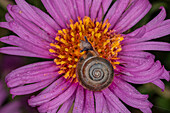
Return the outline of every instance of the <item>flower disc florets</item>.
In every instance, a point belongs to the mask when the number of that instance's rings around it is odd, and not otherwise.
[[[51,48],[49,50],[55,58],[54,61],[60,68],[59,74],[63,74],[66,79],[70,79],[72,81],[77,82],[76,75],[75,71],[77,62],[78,62],[80,57],[85,53],[83,52],[79,52],[81,51],[80,46],[80,41],[83,40],[85,35],[89,41],[94,49],[99,53],[99,56],[104,58],[108,60],[112,64],[114,68],[116,68],[116,64],[120,64],[117,61],[118,57],[117,59],[118,52],[122,51],[121,50],[121,46],[120,42],[124,39],[120,34],[116,34],[114,30],[109,30],[110,25],[111,24],[106,21],[104,23],[96,21],[97,20],[91,20],[90,17],[84,17],[82,21],[80,17],[78,17],[78,22],[74,22],[73,20],[70,20],[70,25],[68,25],[68,28],[60,30],[58,32],[54,42],[50,44]]]

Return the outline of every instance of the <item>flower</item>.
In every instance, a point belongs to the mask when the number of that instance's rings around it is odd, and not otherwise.
[[[10,103],[3,105],[3,104],[5,100],[8,95],[3,86],[2,82],[0,80],[0,98],[1,96],[0,101],[0,113],[11,113],[12,110],[13,112],[14,113],[20,113],[21,112],[20,109],[21,105],[19,101],[14,101]]]
[[[6,28],[17,34],[18,36],[13,35],[0,38],[0,41],[15,46],[13,47],[6,47],[0,48],[0,52],[8,54],[15,55],[34,57],[49,59],[54,61],[45,61],[32,64],[19,68],[13,71],[6,76],[7,85],[11,88],[10,92],[13,96],[29,94],[43,89],[39,94],[31,97],[28,101],[29,105],[38,107],[39,112],[68,112],[73,103],[74,103],[73,113],[77,113],[88,112],[92,113],[97,112],[117,112],[126,113],[130,112],[123,104],[120,100],[127,104],[144,112],[150,113],[152,105],[148,100],[148,95],[141,94],[129,83],[139,84],[152,83],[164,90],[164,83],[159,79],[166,79],[168,82],[170,78],[169,74],[161,64],[160,61],[154,61],[155,56],[148,52],[143,52],[146,50],[170,51],[170,43],[151,41],[151,40],[170,34],[169,28],[170,24],[169,20],[164,20],[166,15],[164,7],[161,7],[161,12],[147,24],[126,35],[124,32],[128,30],[138,22],[147,14],[151,7],[151,5],[148,0],[118,0],[110,7],[112,0],[51,0],[42,0],[42,2],[52,18],[41,10],[27,3],[23,0],[16,0],[17,5],[7,5],[8,12],[5,17],[7,22],[0,22],[0,27]],[[76,74],[77,64],[89,50],[99,57],[102,58],[107,59],[114,68],[114,77],[112,83],[99,91],[90,90],[80,82]]]

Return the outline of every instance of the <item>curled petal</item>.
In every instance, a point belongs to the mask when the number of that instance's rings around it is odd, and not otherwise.
[[[152,28],[147,28],[152,30],[146,31],[146,33],[142,33],[144,34],[139,37],[132,36],[132,38],[130,38],[123,42],[126,44],[135,43],[137,43],[150,40],[162,37],[163,36],[169,35],[170,33],[170,31],[168,30],[167,30],[170,26],[170,20],[167,20],[163,21],[163,22],[158,25],[160,26],[154,26],[154,28],[150,29]],[[141,31],[143,27],[139,30],[140,31]]]
[[[161,79],[166,79],[168,82],[170,79],[170,74],[164,67],[163,65],[163,72],[160,78]]]
[[[140,38],[135,41],[132,42],[138,42],[150,40],[162,37],[170,34],[170,31],[168,30],[167,30],[170,26],[170,19],[164,21],[158,26],[157,26],[154,28],[145,33],[143,37]]]
[[[152,82],[152,83],[161,88],[162,90],[163,92],[165,88],[165,87],[164,83],[160,80],[158,79]]]
[[[133,72],[138,72],[148,70],[152,65],[153,67],[154,61],[153,57],[152,59],[152,54],[151,56],[147,56],[146,58],[134,57],[124,57],[126,56],[122,57],[121,55],[122,60],[124,60],[124,63],[127,64],[123,67],[120,67],[122,71]],[[131,64],[129,67],[129,63],[130,64],[133,63],[137,64],[135,65],[137,66],[131,66]]]
[[[120,77],[127,81],[133,83],[139,84],[148,83],[153,81],[157,79],[161,76],[163,72],[163,68],[160,68],[161,66],[160,62],[157,61],[149,70],[141,72],[142,73],[136,74],[138,73],[134,74],[130,73],[134,76],[132,76],[123,75]]]
[[[146,29],[146,31],[149,31],[155,28],[160,26],[161,22],[162,23],[166,16],[165,8],[164,7],[160,7],[161,11],[157,16],[145,25]],[[129,36],[133,36],[137,34],[142,28],[143,30],[143,27],[139,28],[132,32],[127,34]]]
[[[161,21],[162,23],[163,21],[166,17],[166,13],[165,8],[161,6],[160,9],[162,10],[160,12],[156,17],[146,24],[147,28],[147,32],[148,31],[154,28],[159,25],[160,25]]]
[[[127,44],[136,43],[137,40],[141,40],[138,38],[141,38],[145,35],[146,31],[146,27],[144,26],[142,27],[141,27],[139,31],[133,36],[131,36],[128,34],[125,36],[127,37],[125,41],[124,39],[122,42],[122,44],[126,45]]]
[[[6,12],[5,17],[6,21],[8,22],[13,21],[13,19],[8,12],[7,14]]]

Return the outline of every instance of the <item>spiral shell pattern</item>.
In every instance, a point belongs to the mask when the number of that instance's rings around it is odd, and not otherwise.
[[[114,70],[111,63],[107,60],[101,57],[95,56],[91,57],[89,57],[81,61],[77,64],[77,70],[78,80],[81,85],[87,89],[94,91],[99,91],[107,87],[111,84],[113,80]]]

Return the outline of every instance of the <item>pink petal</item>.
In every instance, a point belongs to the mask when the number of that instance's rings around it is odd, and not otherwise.
[[[163,72],[163,68],[159,68],[160,66],[160,62],[156,62],[151,68],[150,70],[142,72],[143,74],[144,72],[144,76],[140,76],[140,74],[135,74],[133,75],[132,73],[133,76],[122,75],[121,78],[129,82],[139,84],[148,83],[153,81],[157,79],[161,76]],[[151,71],[151,73],[147,72],[150,71]]]
[[[147,30],[150,30],[156,26],[163,22],[163,21],[166,17],[166,13],[165,8],[161,6],[161,8],[160,6],[161,11],[156,17],[146,24],[147,28]]]
[[[72,18],[72,19],[76,21],[77,20],[77,16],[75,12],[72,0],[65,0],[65,3],[67,7],[68,10],[69,8],[69,12]]]
[[[135,99],[134,97],[130,96],[128,96],[119,89],[119,88],[116,87],[113,89],[112,90],[116,95],[117,96],[124,102],[129,105],[135,108],[141,109],[148,108],[150,107],[151,103],[146,100]]]
[[[122,51],[132,51],[147,50],[153,50],[166,51],[170,51],[170,44],[169,43],[161,42],[157,42],[151,41],[149,42],[144,42],[133,44],[126,45],[122,47]]]
[[[82,0],[76,0],[77,10],[78,8],[78,13],[81,18],[84,18],[85,14],[85,3],[84,2],[86,1]]]
[[[45,73],[33,74],[29,76],[28,75],[26,76],[27,75],[19,76],[18,78],[18,76],[14,78],[7,82],[8,87],[16,87],[21,85],[33,83],[40,82],[45,80],[49,80],[55,78],[56,78],[61,74],[59,74],[56,72],[47,72]]]
[[[123,60],[125,64],[124,67],[120,67],[119,66],[120,70],[130,72],[138,72],[148,70],[152,65],[153,67],[154,61],[154,56],[148,53],[148,55],[147,53],[145,57],[144,55],[140,57],[137,56],[140,56],[140,54],[136,56],[134,55],[130,56],[119,56],[122,60],[121,63]],[[130,65],[132,64],[137,64],[134,66]],[[143,52],[141,52],[141,55],[143,54],[147,52],[142,53]],[[128,53],[130,54],[130,52],[126,52]],[[131,52],[133,53],[131,54],[135,53],[135,52]],[[140,52],[136,52],[137,53],[140,53]]]
[[[64,19],[65,23],[65,24],[69,24],[69,20],[71,19],[71,16],[68,10],[69,10],[66,6],[64,2],[64,0],[52,0],[51,3],[54,8],[56,13],[60,16],[60,18]]]
[[[170,19],[168,20],[166,20],[160,24],[160,26],[153,29],[145,33],[145,35],[137,40],[136,42],[138,42],[150,40],[162,37],[170,34],[170,31],[168,30],[167,30],[170,26]]]
[[[33,74],[37,74],[41,73],[52,72],[59,70],[58,66],[57,68],[53,61],[45,61],[43,62],[39,62],[27,65],[19,68],[15,70],[14,70],[6,76],[6,82],[7,82],[13,79],[13,78],[20,77],[26,75],[24,76],[29,76]]]
[[[105,99],[102,93],[103,92],[94,92],[95,97],[96,109],[96,113],[102,113],[103,108],[104,104],[102,103],[106,100]]]
[[[57,113],[68,113],[73,103],[75,96],[73,95],[72,97],[65,102],[64,103],[61,107]]]
[[[0,48],[0,53],[2,53],[12,55],[24,56],[31,57],[45,58],[51,59],[49,56],[45,56],[36,54],[28,51],[19,47],[2,47],[4,48]]]
[[[116,77],[115,77],[113,82],[115,83],[112,85],[111,86],[112,89],[114,89],[114,86],[115,84],[117,88],[118,87],[123,93],[125,93],[126,96],[131,97],[142,100],[147,100],[148,99],[148,95],[143,95],[138,91],[131,85],[124,81]]]
[[[147,14],[151,7],[151,5],[148,0],[136,0],[136,2],[135,0],[133,4],[132,2],[132,4],[125,12],[118,21],[116,25],[113,29],[114,29],[118,32],[121,33],[131,28],[132,27],[138,22]]]
[[[47,14],[43,12],[43,11],[38,8],[34,6],[31,6],[42,19],[52,27],[54,27],[52,28],[56,30],[56,31],[60,29],[61,29],[59,25]]]
[[[150,108],[147,108],[143,109],[139,109],[144,113],[152,113],[152,110]]]
[[[6,13],[5,16],[6,21],[8,22],[13,21],[13,18],[8,14],[10,13]]]
[[[55,19],[56,23],[62,27],[63,28],[65,28],[66,27],[64,19],[59,16],[55,10],[54,6],[52,5],[51,0],[41,0],[44,6],[47,10],[50,15]]]
[[[108,103],[108,101],[107,103],[105,98],[103,101],[103,108],[101,113],[110,113],[108,106],[109,108]],[[109,102],[110,106],[113,106],[110,104]]]
[[[76,93],[75,103],[74,104],[73,113],[82,113],[83,111],[85,99],[84,94],[84,88],[79,85]]]
[[[110,24],[111,24],[111,27],[109,28],[113,28],[113,27],[116,23],[122,14],[128,6],[129,4],[129,0],[118,0],[118,2],[117,0],[109,10],[105,18],[105,20],[108,19]]]
[[[85,12],[86,16],[90,16],[90,12],[89,14],[90,10],[90,9],[92,5],[92,0],[85,0]]]
[[[78,0],[71,0],[71,1],[73,4],[74,9],[76,17],[76,19],[79,15],[77,4],[76,1]]]
[[[77,87],[77,84],[72,84],[66,91],[54,99],[47,103],[43,104],[38,108],[39,112],[46,112],[46,111],[54,109],[62,104],[71,97],[74,93]]]
[[[17,88],[12,88],[10,91],[11,94],[15,96],[16,95],[23,95],[32,93],[42,89],[46,87],[54,81],[54,79],[49,79],[51,80],[47,80],[32,84],[23,86],[15,87]]]
[[[33,34],[30,32],[17,22],[16,21],[13,21],[9,22],[0,22],[0,27],[2,27],[10,30],[17,34],[18,36],[24,40],[25,40],[39,47],[44,48],[46,47],[47,49],[49,46],[49,42],[48,42],[45,40],[34,34]]]
[[[90,12],[91,11],[91,13],[90,14],[92,15],[90,15],[91,19],[95,19],[97,16],[97,14],[101,5],[102,1],[103,0],[93,0],[91,8]]]
[[[152,83],[161,88],[162,90],[163,92],[165,88],[165,87],[164,83],[160,80],[158,79],[152,82]]]
[[[118,98],[118,97],[113,94],[107,87],[106,89],[102,90],[103,93],[105,97],[112,105],[113,107],[114,105],[115,109],[117,109],[119,112],[124,113],[130,113],[130,112],[121,102]]]
[[[52,57],[48,54],[50,54],[47,48],[41,48],[31,43],[20,38],[16,36],[6,36],[8,37],[4,37],[0,39],[0,41],[4,42],[8,42],[6,43],[21,47],[22,48],[27,51],[31,52],[35,54],[43,56],[47,56]],[[35,49],[32,49],[33,48]]]
[[[152,29],[157,27],[160,26],[161,22],[162,23],[166,16],[166,13],[164,7],[160,7],[161,11],[157,16],[145,25],[146,27],[146,31],[148,31],[152,30]],[[135,33],[138,33],[141,29],[143,27],[139,28],[132,32],[127,35],[133,36],[137,34]]]
[[[27,2],[24,1],[26,0],[15,0],[18,6],[20,7],[21,11],[23,11],[27,16],[29,19],[30,20],[40,27],[41,28],[45,30],[47,32],[53,36],[55,36],[56,33],[54,29],[40,17],[34,10],[34,8],[33,10]]]
[[[62,94],[63,92],[69,88],[70,84],[70,83],[65,81],[65,79],[64,81],[62,78],[63,82],[57,85],[55,84],[56,86],[52,89],[49,91],[45,93],[42,93],[38,95],[33,97],[30,99],[29,99],[28,103],[29,101],[29,105],[34,106],[39,106],[43,104],[45,104],[56,98],[57,96]],[[57,82],[61,80],[59,79],[55,81],[55,83],[59,83]]]
[[[8,8],[8,11],[12,17],[13,17],[17,24],[18,22],[20,26],[21,26],[32,34],[33,34],[41,38],[41,40],[44,39],[44,41],[51,41],[52,39],[50,35],[46,32],[40,28],[38,27],[40,26],[38,26],[31,21],[29,19],[23,12],[21,14],[20,10],[21,11],[18,6],[14,5],[8,5],[7,10]],[[39,11],[43,12],[37,8],[35,9]],[[49,17],[48,19],[53,22]],[[53,23],[54,25],[56,24],[54,23]],[[55,35],[52,36],[55,37]],[[45,17],[47,18],[46,15]],[[32,7],[33,9],[33,6]]]
[[[160,78],[161,79],[166,79],[168,82],[170,79],[170,74],[164,67],[163,65],[163,72]]]
[[[85,90],[86,91],[85,94],[85,104],[84,111],[82,112],[87,113],[91,112],[89,113],[95,113],[94,102],[94,100],[93,91]]]
[[[112,113],[114,110],[114,113],[120,113],[119,110],[115,109],[115,108],[106,98],[106,102],[108,103],[105,103],[109,110],[109,111],[105,113]]]

